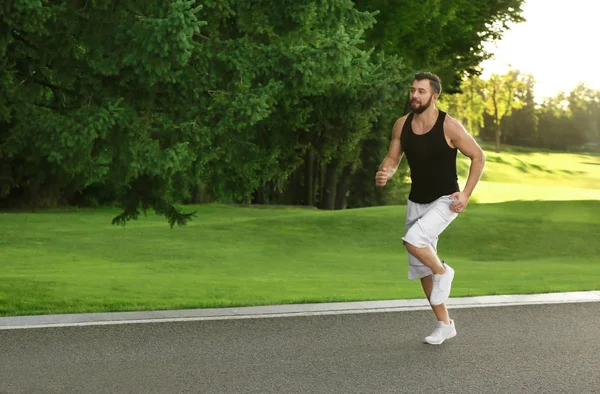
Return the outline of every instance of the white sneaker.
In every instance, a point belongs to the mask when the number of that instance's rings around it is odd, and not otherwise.
[[[450,294],[451,289],[451,285],[455,274],[454,270],[444,262],[442,262],[446,269],[445,273],[441,275],[433,274],[433,286],[430,301],[431,305],[439,305],[445,302],[448,298]]]
[[[446,340],[454,337],[457,335],[456,332],[454,321],[450,319],[450,325],[445,325],[443,321],[438,321],[438,325],[434,332],[430,335],[425,338],[425,342],[433,345],[437,345],[441,344]]]

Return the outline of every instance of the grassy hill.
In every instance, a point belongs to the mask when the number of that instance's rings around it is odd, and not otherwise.
[[[271,209],[205,205],[197,207],[199,216],[186,227],[170,229],[161,216],[150,215],[123,228],[111,225],[110,220],[120,211],[111,209],[46,211],[39,213],[2,213],[0,233],[0,315],[209,307],[307,302],[415,298],[423,297],[419,284],[407,280],[407,258],[400,238],[404,231],[404,206],[391,206],[339,211],[324,211],[289,208]],[[497,155],[487,151],[488,168],[475,196],[481,203],[472,203],[447,230],[439,243],[440,255],[456,268],[456,277],[452,296],[545,292],[599,289],[600,223],[600,161],[598,157],[572,154],[511,152]]]
[[[481,180],[477,187],[472,200],[483,203],[522,200],[567,200],[600,199],[600,156],[580,154],[531,151],[525,148],[503,147],[502,153],[495,153],[488,145],[483,145],[486,155],[486,166]],[[461,186],[465,184],[468,173],[469,160],[459,153],[459,171]]]

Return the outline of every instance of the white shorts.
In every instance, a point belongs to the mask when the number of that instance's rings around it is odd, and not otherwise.
[[[417,247],[426,247],[430,244],[437,253],[437,244],[439,236],[453,220],[457,217],[458,213],[452,211],[450,208],[452,201],[449,195],[445,195],[430,203],[426,204],[415,203],[409,200],[407,203],[406,214],[406,233],[402,240]],[[415,257],[409,253],[408,258],[409,263],[408,276],[409,280],[419,279],[433,274],[431,269],[424,265]]]

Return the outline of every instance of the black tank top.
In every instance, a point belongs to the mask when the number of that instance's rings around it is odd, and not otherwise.
[[[413,112],[409,114],[403,127],[401,138],[401,147],[406,156],[410,169],[410,174],[412,182],[409,198],[412,202],[425,204],[429,203],[444,195],[452,194],[459,191],[456,163],[457,150],[450,147],[445,139],[443,126],[446,113],[439,110],[438,119],[430,131],[422,135],[415,134],[412,129]]]

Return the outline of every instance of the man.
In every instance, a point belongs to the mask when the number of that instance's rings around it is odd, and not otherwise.
[[[468,201],[481,176],[485,161],[482,149],[459,122],[435,107],[442,90],[440,78],[432,73],[422,72],[415,75],[410,92],[411,112],[397,120],[393,128],[389,150],[376,175],[376,186],[384,186],[396,171],[403,155],[407,158],[412,182],[406,209],[406,232],[402,240],[408,252],[409,262],[408,280],[420,279],[425,294],[438,321],[436,330],[424,340],[431,344],[439,344],[456,335],[455,323],[450,318],[444,303],[449,296],[455,271],[437,256],[437,243],[440,233],[467,207]],[[463,191],[459,189],[456,164],[457,149],[471,160],[469,175]]]

